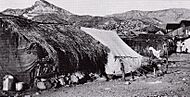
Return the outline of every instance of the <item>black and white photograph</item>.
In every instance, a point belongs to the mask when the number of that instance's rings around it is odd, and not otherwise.
[[[0,0],[0,97],[190,97],[190,0]]]

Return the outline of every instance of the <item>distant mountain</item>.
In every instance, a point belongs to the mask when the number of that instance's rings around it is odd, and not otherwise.
[[[8,9],[2,12],[2,13],[12,15],[21,16],[35,21],[46,22],[51,22],[55,23],[66,22],[66,21],[76,26],[90,27],[94,28],[110,30],[115,30],[118,32],[137,31],[139,31],[156,32],[160,30],[164,31],[165,27],[165,24],[169,22],[178,22],[184,19],[190,19],[190,11],[189,9],[177,8],[169,9],[154,11],[142,11],[136,10],[128,11],[124,13],[121,13],[105,16],[104,17],[98,16],[82,15],[80,16],[72,13],[66,10],[49,3],[44,0],[40,0],[35,2],[35,4],[31,7],[24,9]]]
[[[110,27],[106,27],[108,26],[112,26],[118,22],[117,20],[118,20],[117,18],[103,17],[98,16],[94,17],[89,15],[83,15],[81,16],[73,14],[70,12],[54,5],[44,0],[38,0],[40,1],[36,1],[34,5],[25,9],[8,9],[2,12],[4,14],[19,16],[21,16],[35,21],[42,22],[47,22],[59,23],[67,21],[72,24],[76,26],[81,26],[97,28],[103,29],[110,29]],[[113,29],[115,28],[113,27],[111,28]]]
[[[33,19],[34,17],[41,16],[48,14],[52,14],[56,15],[61,18],[64,19],[66,19],[72,15],[72,13],[68,11],[54,5],[44,0],[38,0],[40,1],[36,1],[34,5],[31,7],[24,9],[8,9],[2,12],[2,13],[12,15],[19,16],[23,16],[29,19]]]
[[[116,14],[110,15],[107,16],[110,17],[116,17],[118,18],[127,20],[128,19],[142,19],[149,18],[153,20],[158,22],[159,23],[177,22],[178,22],[184,19],[190,19],[190,9],[180,8],[172,8],[174,9],[169,9],[154,11],[146,11],[134,10],[123,13]]]

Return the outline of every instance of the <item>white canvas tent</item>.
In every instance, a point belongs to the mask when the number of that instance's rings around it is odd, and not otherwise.
[[[187,50],[187,52],[190,53],[190,38],[186,39],[183,43],[184,43],[184,47],[183,45],[182,47],[183,52],[186,48]]]
[[[119,58],[122,58],[124,63],[125,69],[125,73],[130,73],[128,72],[136,70],[139,66],[140,68],[141,64],[142,56],[137,53],[133,50],[119,37],[115,31],[100,30],[92,28],[86,28],[82,27],[81,29],[93,37],[100,42],[106,46],[110,49],[110,52],[108,56],[108,62],[106,66],[106,73],[109,74],[122,74],[121,70],[120,69],[121,64],[120,66]]]

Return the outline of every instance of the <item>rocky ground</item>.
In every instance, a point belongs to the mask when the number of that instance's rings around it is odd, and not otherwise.
[[[109,81],[109,82],[98,80],[84,84],[79,85],[71,87],[64,87],[57,89],[52,89],[35,93],[32,95],[35,97],[189,97],[190,95],[190,62],[188,57],[190,56],[190,55],[176,55],[176,54],[169,58],[176,62],[168,66],[170,67],[169,68],[168,73],[163,76],[158,77],[154,77],[152,73],[148,74],[148,79],[143,76],[139,77],[135,77],[135,81],[130,81],[130,85],[128,81],[123,81],[119,79]],[[126,78],[130,80],[130,77]],[[181,61],[177,61],[175,60],[180,60]]]

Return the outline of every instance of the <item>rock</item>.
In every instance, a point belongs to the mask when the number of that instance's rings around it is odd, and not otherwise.
[[[127,81],[123,84],[128,85],[132,84],[130,83],[132,82]]]
[[[33,97],[30,95],[24,95],[24,97]]]
[[[106,88],[103,90],[111,90],[111,88]]]
[[[71,77],[71,82],[74,83],[78,83],[79,80],[76,75],[72,74]]]
[[[59,78],[58,80],[61,86],[62,84],[62,86],[65,85],[65,83],[64,78]]]
[[[41,90],[47,89],[46,88],[45,83],[41,81],[37,82],[37,88]]]
[[[106,81],[106,78],[102,77],[100,78],[95,79],[98,81]]]
[[[177,67],[177,64],[172,64],[172,67]]]
[[[36,91],[35,95],[39,95],[41,93],[37,92]]]
[[[181,79],[184,81],[186,81],[186,78]]]
[[[84,74],[83,74],[80,72],[75,72],[75,75],[80,79],[84,78]]]

